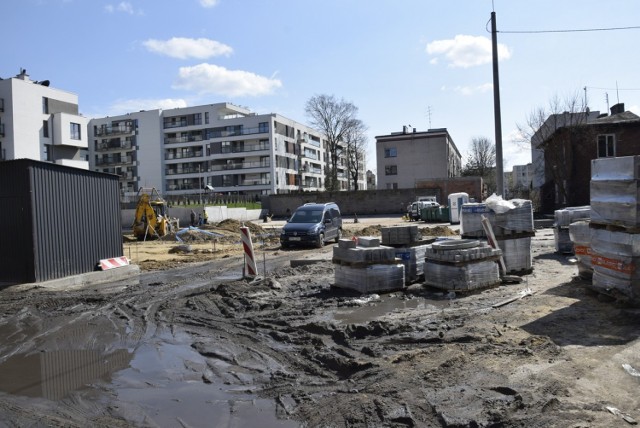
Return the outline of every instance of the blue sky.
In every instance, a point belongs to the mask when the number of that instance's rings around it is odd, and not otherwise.
[[[119,1],[85,0],[4,0],[0,20],[0,39],[5,40],[0,67],[0,77],[9,78],[25,68],[33,80],[51,80],[51,86],[78,94],[81,113],[89,117],[116,115],[143,109],[166,108],[223,102],[245,106],[258,113],[277,113],[304,123],[309,122],[304,112],[305,102],[315,94],[330,94],[354,103],[369,129],[369,168],[375,169],[375,136],[400,131],[405,124],[418,129],[447,128],[465,160],[472,137],[486,137],[495,141],[489,21],[492,9],[497,13],[503,141],[505,170],[530,161],[529,149],[513,142],[518,123],[524,124],[529,113],[537,107],[548,107],[552,97],[583,96],[585,86],[590,110],[606,111],[608,103],[624,102],[627,110],[640,114],[640,56],[637,52],[640,29],[593,32],[514,34],[506,31],[583,29],[640,26],[640,3],[636,0],[593,1],[589,0],[451,0],[443,1],[421,0],[141,0]]]

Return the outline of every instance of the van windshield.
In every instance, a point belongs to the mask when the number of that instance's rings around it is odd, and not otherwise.
[[[292,223],[314,223],[312,224],[318,223],[322,221],[323,211],[321,210],[297,210],[291,218],[289,222]]]

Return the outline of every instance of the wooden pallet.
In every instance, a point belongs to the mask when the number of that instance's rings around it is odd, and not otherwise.
[[[391,260],[381,261],[346,261],[334,258],[332,260],[333,264],[347,267],[358,268],[365,268],[372,265],[381,265],[379,264],[388,265],[392,265],[401,264],[402,260],[398,258],[392,261]]]

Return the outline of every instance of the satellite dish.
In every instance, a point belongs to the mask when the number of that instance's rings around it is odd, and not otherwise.
[[[47,87],[50,85],[50,81],[49,80],[45,80],[38,83],[41,85]]]

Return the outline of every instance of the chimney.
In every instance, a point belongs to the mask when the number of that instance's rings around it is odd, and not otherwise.
[[[401,133],[406,134],[407,134],[408,130],[407,126],[403,126],[403,132]]]
[[[624,103],[619,103],[614,105],[610,108],[611,114],[612,115],[623,113],[625,110]]]

